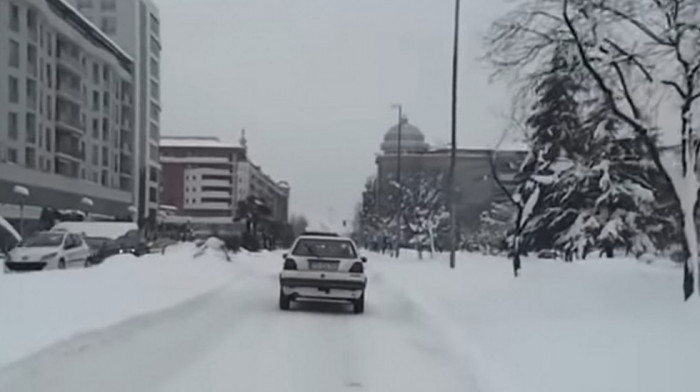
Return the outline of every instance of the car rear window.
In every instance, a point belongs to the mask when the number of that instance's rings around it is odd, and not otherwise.
[[[348,241],[338,240],[314,239],[300,239],[297,243],[292,252],[292,255],[307,257],[332,258],[356,258],[356,252],[352,242]]]

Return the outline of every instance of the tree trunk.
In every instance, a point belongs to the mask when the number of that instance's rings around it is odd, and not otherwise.
[[[684,239],[687,258],[684,269],[684,292],[686,301],[691,296],[694,290],[700,295],[700,269],[698,263],[698,253],[697,230],[695,219],[695,209],[697,202],[697,182],[694,171],[689,168],[688,173],[685,173],[683,180],[684,194],[680,196],[682,215],[682,221],[684,233],[683,239]]]
[[[431,258],[434,258],[435,249],[434,236],[433,230],[432,226],[429,226],[428,229],[430,244],[430,248]]]

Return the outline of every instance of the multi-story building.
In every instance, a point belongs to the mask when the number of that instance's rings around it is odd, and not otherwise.
[[[47,207],[63,209],[84,209],[108,215],[127,215],[133,203],[134,173],[134,64],[130,56],[63,0],[0,0],[0,207],[6,217],[16,218],[13,206],[20,204],[36,209]]]
[[[160,144],[161,161],[163,176],[163,192],[161,198],[162,203],[176,208],[179,214],[194,217],[234,217],[237,203],[238,187],[237,175],[239,165],[245,161],[245,149],[239,145],[222,142],[214,137],[169,137],[161,137]]]
[[[458,200],[456,205],[457,219],[466,230],[477,227],[482,212],[489,208],[493,201],[506,200],[505,195],[492,177],[491,160],[493,150],[483,149],[470,149],[458,148],[456,154],[455,177],[455,189]],[[401,126],[401,177],[419,172],[442,175],[447,179],[450,162],[450,149],[434,149],[426,143],[422,131],[404,119]],[[384,197],[390,193],[390,181],[395,180],[397,174],[398,154],[398,125],[394,125],[386,132],[381,147],[382,153],[376,156],[378,187],[378,197]],[[509,187],[513,184],[520,165],[526,156],[526,150],[505,150],[498,152],[497,171],[502,181]]]
[[[160,186],[159,144],[161,103],[160,94],[160,58],[161,48],[159,12],[152,0],[67,0],[77,8],[83,15],[121,47],[134,59],[135,69],[134,100],[136,141],[134,152],[137,160],[135,189],[136,203],[141,217],[155,218],[158,209]]]
[[[271,219],[276,222],[287,222],[288,218],[288,209],[290,190],[288,183],[283,181],[276,182],[269,176],[263,172],[261,168],[250,161],[246,160],[238,163],[238,185],[237,200],[243,200],[251,196],[261,201],[271,209]]]

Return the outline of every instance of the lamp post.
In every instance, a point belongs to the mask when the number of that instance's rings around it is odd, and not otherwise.
[[[455,0],[454,31],[453,47],[452,82],[451,122],[451,149],[449,173],[450,201],[450,268],[455,268],[456,263],[455,256],[457,244],[456,217],[456,207],[455,176],[456,154],[456,129],[457,91],[458,69],[458,52],[459,30],[460,4],[460,0]]]
[[[401,241],[401,205],[402,197],[401,174],[401,159],[402,125],[403,119],[402,104],[395,104],[391,107],[398,110],[397,139],[397,165],[396,180],[398,192],[398,196],[396,202],[396,222],[397,226],[396,231],[396,241],[395,258],[399,257]]]
[[[87,212],[85,218],[86,222],[87,221],[90,213],[94,204],[93,200],[91,198],[87,197],[83,197],[81,200],[81,204],[82,204],[88,208],[86,208]]]

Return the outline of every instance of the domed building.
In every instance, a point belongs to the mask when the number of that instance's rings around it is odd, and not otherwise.
[[[402,153],[422,153],[429,150],[429,146],[425,141],[423,133],[415,126],[409,123],[408,119],[404,117],[401,122],[400,132],[401,134],[401,141],[400,139]],[[381,149],[384,154],[396,154],[399,147],[399,124],[396,124],[387,131],[381,144]]]
[[[457,206],[457,218],[462,228],[468,231],[478,226],[480,213],[487,209],[493,201],[506,197],[492,178],[490,163],[492,149],[468,149],[458,148],[456,153],[455,182],[458,201]],[[429,175],[442,175],[447,179],[450,162],[450,148],[434,148],[429,145],[420,129],[404,118],[401,124],[401,177],[403,178],[414,173],[425,173]],[[381,153],[376,155],[377,173],[377,195],[380,200],[387,196],[390,190],[389,182],[396,178],[399,146],[399,127],[396,123],[387,130],[380,145]],[[514,177],[520,162],[524,159],[525,151],[499,151],[499,171],[505,179]]]

